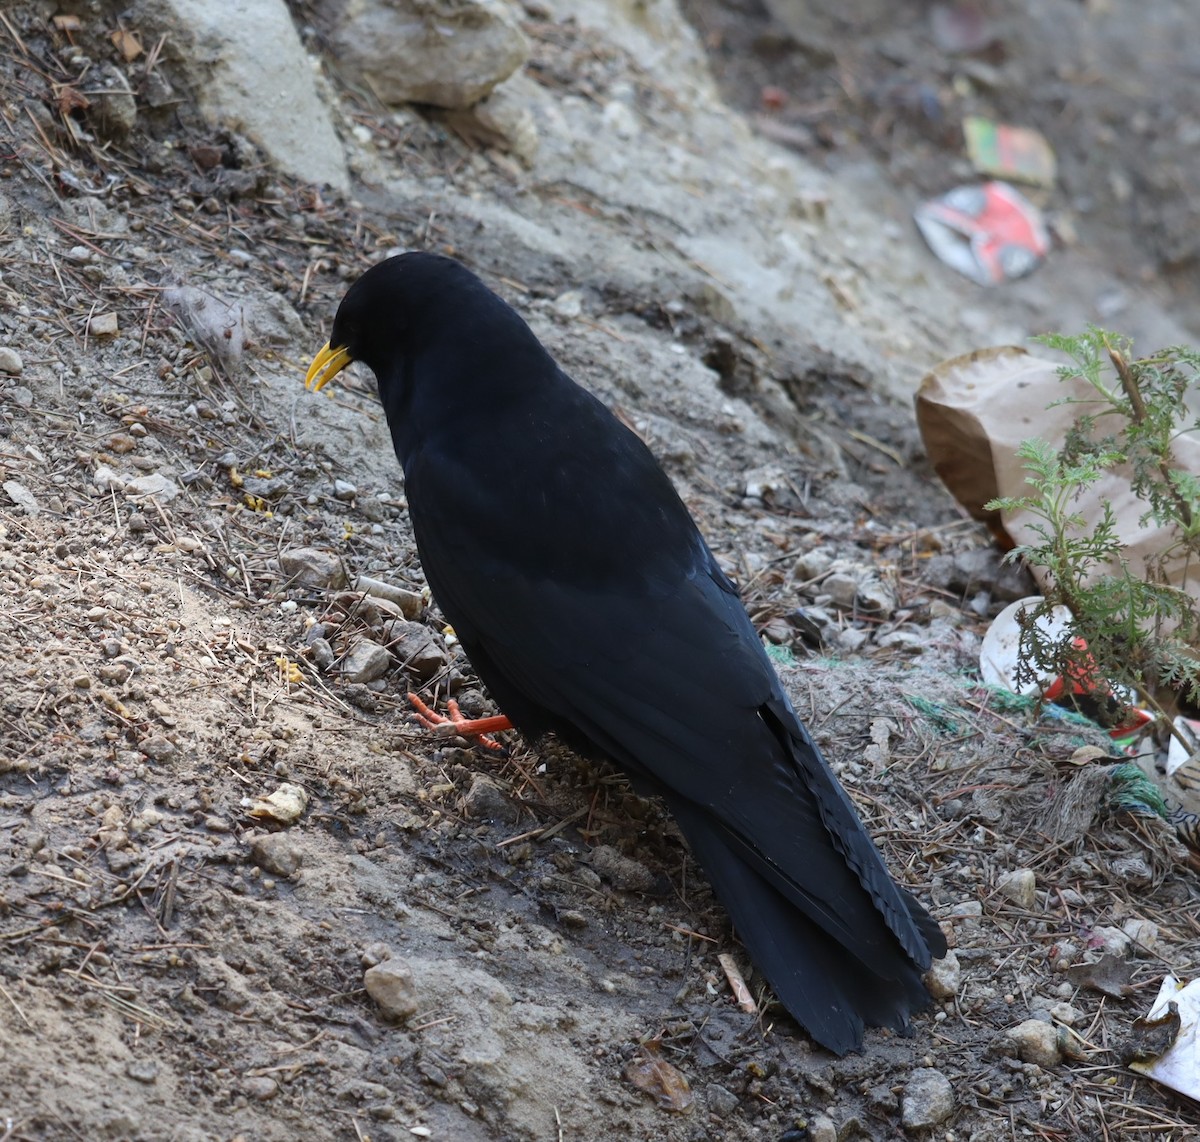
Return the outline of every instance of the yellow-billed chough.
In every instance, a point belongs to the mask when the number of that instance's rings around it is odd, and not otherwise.
[[[786,1008],[817,1041],[839,1054],[861,1046],[864,1025],[907,1028],[909,1014],[929,1001],[920,974],[947,946],[938,926],[914,898],[894,883],[841,787],[793,709],[734,588],[719,567],[670,481],[640,439],[560,369],[520,316],[462,264],[420,251],[391,258],[368,270],[348,291],[337,312],[329,342],[314,358],[307,382],[318,389],[352,360],[372,368],[400,462],[418,550],[430,588],[491,696],[519,730],[533,739],[549,730],[598,750],[663,796],[751,954]]]

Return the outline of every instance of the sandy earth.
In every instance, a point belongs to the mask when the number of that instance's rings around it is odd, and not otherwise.
[[[437,179],[486,205],[515,198],[513,166],[416,117],[388,145],[430,188],[402,201],[365,185],[357,200],[326,199],[261,167],[241,143],[205,130],[183,110],[111,153],[118,186],[106,196],[78,192],[56,172],[87,169],[88,148],[67,146],[50,88],[65,48],[31,7],[16,5],[2,57],[0,345],[20,354],[21,372],[0,377],[0,611],[8,640],[0,716],[0,1139],[744,1140],[1190,1138],[1200,1127],[1196,1110],[1123,1068],[1120,1054],[1167,968],[1187,979],[1197,965],[1196,890],[1179,845],[1161,822],[1107,812],[1104,773],[1077,751],[1105,742],[1097,729],[1048,713],[1040,718],[979,686],[975,663],[988,616],[1025,589],[931,478],[907,406],[880,395],[863,364],[807,343],[780,354],[717,304],[633,273],[593,286],[553,253],[519,247],[431,189]],[[519,306],[557,356],[648,437],[743,589],[790,691],[897,872],[944,924],[955,954],[934,982],[940,998],[906,1038],[871,1032],[863,1054],[840,1060],[812,1047],[767,996],[660,805],[638,798],[618,776],[557,750],[508,741],[503,757],[429,738],[412,722],[405,691],[454,688],[467,711],[490,709],[422,590],[396,465],[367,379],[348,377],[327,402],[298,383],[349,279],[397,245],[457,250]],[[645,77],[621,55],[568,28],[539,38],[542,66],[587,55],[635,86]],[[242,353],[188,301],[162,292],[184,282],[242,307]],[[1129,957],[1122,999],[1096,990],[1096,972],[1068,970],[1114,949]],[[761,1007],[748,1015],[734,1003],[717,954],[733,954]],[[393,650],[357,681],[345,669],[365,637]],[[581,194],[561,210],[594,227],[604,204]],[[382,967],[395,1018],[365,988],[365,969]],[[995,320],[1023,326],[1037,293],[1025,293]],[[691,1107],[667,1107],[674,1081],[667,1063],[689,1082]],[[954,1106],[940,1117],[924,1094],[946,1083]],[[384,582],[385,597],[350,589],[359,574]],[[215,169],[187,150],[217,147]]]

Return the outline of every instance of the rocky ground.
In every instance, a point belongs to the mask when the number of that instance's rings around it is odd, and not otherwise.
[[[1109,314],[1146,338],[1176,335],[1167,286],[1187,287],[1187,258],[1167,262],[1170,179],[1150,171],[1133,230],[1115,239],[1118,201],[1080,209],[1087,164],[1067,165],[1070,195],[1048,205],[1075,237],[1034,277],[996,294],[965,287],[926,253],[906,221],[937,167],[963,174],[950,140],[878,130],[876,102],[825,103],[841,56],[789,31],[789,12],[692,4],[693,33],[672,6],[530,5],[520,14],[530,56],[516,89],[538,149],[521,157],[452,115],[387,108],[329,52],[316,90],[345,156],[346,190],[317,188],[201,113],[177,29],[152,7],[14,5],[0,13],[0,586],[7,639],[0,740],[0,1139],[741,1140],[1191,1138],[1200,1124],[1195,1108],[1123,1067],[1124,1053],[1166,970],[1189,979],[1197,968],[1196,890],[1185,852],[1162,822],[1113,812],[1101,732],[1074,718],[1032,711],[980,685],[975,661],[990,615],[1029,589],[931,478],[906,396],[939,356]],[[789,689],[897,873],[942,920],[954,952],[930,980],[938,999],[907,1038],[872,1032],[863,1054],[839,1060],[813,1047],[769,1000],[661,806],[635,796],[618,776],[551,747],[491,754],[428,736],[413,724],[405,692],[490,708],[425,592],[404,509],[404,491],[368,377],[343,376],[329,401],[300,384],[348,281],[387,251],[417,246],[457,253],[514,301],[563,364],[644,433],[743,589]],[[924,4],[803,10],[872,60],[872,74],[934,66],[920,29]],[[785,141],[752,130],[762,86],[796,84]],[[329,25],[318,5],[295,12],[310,51],[329,47]],[[745,972],[758,1013],[738,1009],[718,954]],[[996,6],[1012,59],[1022,56],[1020,9]],[[1114,96],[1078,97],[1084,136]],[[1162,64],[1163,90],[1187,91],[1186,74]],[[963,91],[944,59],[933,88]],[[1164,94],[1147,122],[1169,122]]]

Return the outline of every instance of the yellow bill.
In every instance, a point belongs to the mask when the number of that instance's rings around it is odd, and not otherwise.
[[[317,353],[308,369],[305,380],[306,388],[318,392],[349,364],[354,360],[346,347],[333,348],[328,342]]]

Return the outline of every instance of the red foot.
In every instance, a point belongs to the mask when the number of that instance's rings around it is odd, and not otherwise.
[[[414,709],[416,717],[421,724],[438,736],[461,736],[477,740],[479,744],[490,750],[503,751],[503,746],[488,735],[513,728],[511,721],[504,715],[478,719],[468,719],[463,716],[455,699],[447,701],[448,717],[437,713],[420,699],[417,694],[410,692],[407,696]]]

